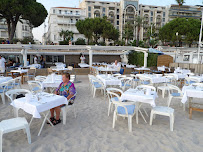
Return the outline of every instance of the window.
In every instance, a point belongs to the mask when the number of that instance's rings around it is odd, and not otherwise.
[[[71,19],[71,23],[73,23],[73,19]]]
[[[151,17],[151,22],[153,22],[153,17]]]
[[[117,13],[119,13],[119,9],[117,9]]]
[[[105,15],[106,14],[103,14],[103,18]]]
[[[163,17],[165,17],[165,12],[163,12]]]
[[[76,15],[78,15],[78,11],[76,11]]]
[[[88,6],[88,11],[91,11],[91,6]]]
[[[119,26],[117,26],[117,30],[119,30]]]
[[[58,62],[64,62],[64,56],[58,56]]]
[[[91,18],[91,13],[88,13],[88,17]]]
[[[117,25],[119,25],[119,21],[117,21]]]
[[[163,22],[165,22],[165,18],[163,18]]]
[[[71,14],[74,12],[70,11],[70,15]]]
[[[76,23],[78,20],[79,19],[76,19]]]
[[[52,56],[50,55],[46,55],[46,62],[52,62]]]
[[[117,19],[119,19],[119,15],[117,15]]]
[[[184,55],[183,61],[189,61],[190,57],[190,55]]]
[[[59,10],[59,14],[63,13],[61,12],[63,11]]]
[[[105,8],[103,8],[103,12],[105,12]]]
[[[53,9],[53,13],[55,14],[55,9]]]
[[[153,16],[153,11],[151,11],[151,16]]]
[[[65,14],[67,14],[67,11],[65,11]]]

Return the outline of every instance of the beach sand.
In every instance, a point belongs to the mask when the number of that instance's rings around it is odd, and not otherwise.
[[[67,113],[67,124],[63,125],[62,123],[52,127],[46,123],[40,136],[37,136],[43,119],[34,119],[30,127],[32,140],[32,144],[28,144],[26,136],[22,131],[18,131],[6,134],[3,137],[3,151],[8,152],[156,152],[203,152],[203,113],[197,112],[193,112],[193,117],[191,121],[188,117],[188,108],[185,112],[180,105],[180,101],[176,100],[173,102],[171,107],[175,109],[175,116],[174,131],[170,132],[169,121],[169,117],[162,116],[158,116],[153,121],[153,125],[149,126],[149,117],[145,116],[148,123],[144,122],[139,114],[139,124],[136,124],[136,120],[133,116],[133,122],[132,133],[128,133],[127,119],[120,118],[116,121],[116,125],[113,130],[112,125],[113,116],[112,112],[108,118],[107,114],[108,104],[108,99],[103,96],[99,90],[94,99],[90,93],[87,76],[77,76],[77,81],[81,81],[81,83],[75,83],[76,88],[78,93],[75,101],[75,105],[77,113],[77,118],[74,118],[73,110],[71,108]],[[6,105],[0,104],[0,121],[6,119],[12,118],[13,116],[12,108],[7,100]],[[167,98],[163,99],[159,93],[159,97],[156,102],[157,105],[166,105]],[[19,116],[25,117],[29,122],[32,115],[27,114],[20,110]],[[146,104],[147,112],[150,116],[150,106]],[[25,84],[23,87],[27,87]]]

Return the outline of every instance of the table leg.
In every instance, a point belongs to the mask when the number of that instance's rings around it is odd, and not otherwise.
[[[50,112],[49,110],[46,115],[43,113],[42,114],[45,118],[44,119],[39,132],[38,135],[39,137],[40,135],[42,130],[44,126],[46,120],[50,123],[53,128],[54,126],[48,118],[48,116]]]
[[[20,76],[21,74],[21,84],[23,84],[24,83],[23,76],[25,74],[21,73]]]

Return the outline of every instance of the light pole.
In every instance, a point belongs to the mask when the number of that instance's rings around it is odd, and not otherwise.
[[[178,32],[176,32],[177,40],[176,46],[175,57],[175,63],[176,61],[176,56],[177,50],[178,38]]]
[[[202,33],[203,19],[203,8],[201,5],[200,7],[202,14],[201,25],[199,39],[198,52],[198,60],[197,62],[199,65],[200,61],[200,49],[202,45],[201,41],[202,37]]]

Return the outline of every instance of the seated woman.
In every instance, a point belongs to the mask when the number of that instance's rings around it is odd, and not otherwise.
[[[70,75],[69,73],[66,73],[62,74],[62,79],[63,81],[56,90],[55,93],[55,94],[60,95],[66,97],[69,102],[68,105],[72,105],[74,101],[75,97],[74,94],[75,96],[76,90],[74,85],[71,81],[70,83]],[[60,113],[61,109],[60,108],[66,105],[62,105],[57,107],[56,107],[52,109],[50,109],[51,115],[50,121],[55,125],[61,122],[60,117]],[[54,111],[56,114],[56,119],[54,116]]]

